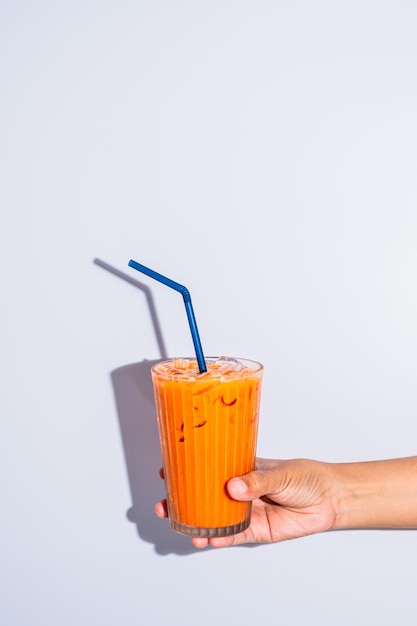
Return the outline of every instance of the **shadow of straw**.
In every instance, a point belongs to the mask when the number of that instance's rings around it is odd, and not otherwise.
[[[136,525],[137,532],[143,540],[154,544],[156,552],[161,555],[173,553],[183,555],[202,552],[191,545],[190,539],[174,532],[166,521],[158,519],[154,512],[154,504],[164,497],[164,485],[158,475],[158,471],[161,465],[161,456],[152,383],[150,371],[152,364],[168,358],[151,290],[144,284],[101,260],[96,258],[94,264],[143,292],[146,298],[161,358],[128,364],[115,369],[110,374],[114,393],[126,466],[133,506],[127,512],[127,519]]]
[[[151,290],[148,286],[117,269],[105,262],[97,258],[94,258],[93,263],[117,277],[139,289],[145,294],[155,334],[160,356],[160,360],[164,360],[168,358],[161,330],[154,302]]]

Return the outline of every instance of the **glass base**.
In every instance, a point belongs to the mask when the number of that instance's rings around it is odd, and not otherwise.
[[[171,519],[171,525],[174,531],[187,536],[209,538],[230,536],[244,531],[249,526],[250,520],[249,518],[241,522],[233,525],[222,527],[195,527],[186,525]]]

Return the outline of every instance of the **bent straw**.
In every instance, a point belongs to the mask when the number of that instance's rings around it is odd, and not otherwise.
[[[191,295],[186,287],[172,280],[133,260],[130,260],[128,265],[134,269],[168,286],[182,294],[195,350],[200,373],[206,372],[207,370],[206,364],[202,349],[201,343],[191,300]]]

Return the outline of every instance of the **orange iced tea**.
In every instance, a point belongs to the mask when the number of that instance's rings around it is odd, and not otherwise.
[[[233,501],[227,494],[226,483],[230,478],[244,474],[254,469],[263,366],[257,362],[226,357],[206,358],[207,372],[201,374],[195,359],[175,359],[158,363],[152,367],[152,378],[154,387],[169,516],[173,529],[187,535],[206,537],[230,535],[243,531],[250,523],[251,503]]]

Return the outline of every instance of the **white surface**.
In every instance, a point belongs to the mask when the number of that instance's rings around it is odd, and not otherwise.
[[[154,415],[145,361],[193,352],[181,297],[126,267],[131,256],[189,287],[205,352],[251,357],[266,364],[258,454],[276,457],[306,456],[326,460],[356,460],[416,454],[417,256],[417,160],[416,5],[412,2],[201,1],[3,2],[0,8],[1,314],[1,586],[0,620],[4,626],[101,626],[283,623],[297,626],[416,625],[415,589],[416,535],[413,531],[332,533],[270,546],[198,552],[153,515],[153,505],[162,495]],[[141,283],[135,286],[93,262],[96,258]],[[150,297],[157,313],[152,321]]]

